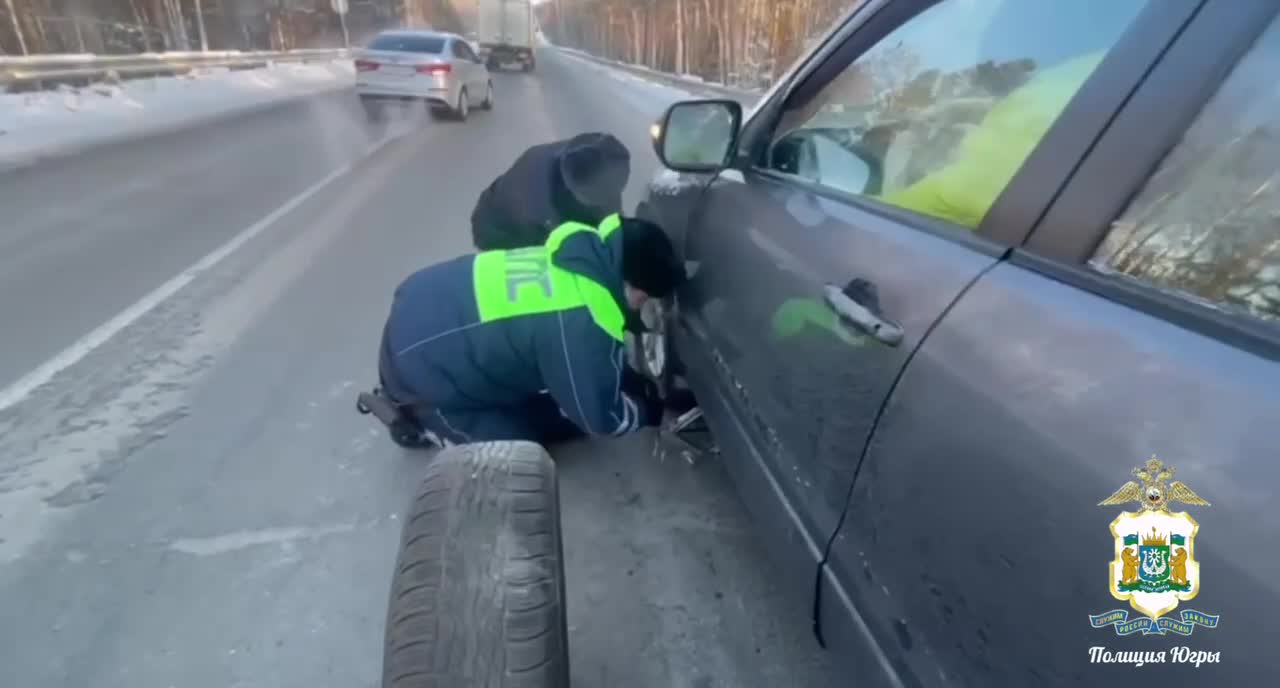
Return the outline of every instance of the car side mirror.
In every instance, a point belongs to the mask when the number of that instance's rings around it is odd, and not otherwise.
[[[683,100],[670,106],[659,121],[652,126],[650,132],[656,155],[666,167],[679,172],[718,172],[726,166],[736,145],[741,126],[742,108],[735,100]]]
[[[841,131],[815,129],[796,131],[780,139],[772,148],[769,165],[774,169],[829,188],[860,195],[878,195],[882,192],[883,178],[883,166],[881,160],[860,145],[841,136]]]

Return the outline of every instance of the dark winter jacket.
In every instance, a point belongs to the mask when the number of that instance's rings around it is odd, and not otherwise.
[[[621,391],[624,356],[622,337],[624,302],[621,274],[622,233],[599,231],[589,226],[569,224],[556,229],[543,247],[468,255],[425,268],[407,278],[396,291],[384,337],[395,379],[414,398],[401,400],[449,412],[516,406],[547,390],[568,418],[591,435],[618,435],[637,429],[643,422],[641,406]]]
[[[471,216],[473,243],[478,251],[511,249],[542,245],[551,232],[565,222],[579,222],[595,225],[609,215],[621,211],[621,195],[629,165],[629,155],[622,143],[610,135],[593,132],[529,148],[481,194]],[[606,188],[591,189],[607,198],[601,207],[580,201],[570,189],[576,184],[590,185],[589,180],[596,177]],[[617,172],[606,171],[605,167],[622,167],[620,185]]]

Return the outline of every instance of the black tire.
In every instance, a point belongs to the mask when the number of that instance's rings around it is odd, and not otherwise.
[[[362,99],[361,103],[364,110],[367,124],[381,124],[385,119],[385,108],[380,104],[371,100],[366,99]]]
[[[470,110],[470,100],[468,90],[464,87],[460,89],[458,100],[453,109],[452,115],[454,119],[460,122],[464,122],[469,118]]]
[[[442,451],[431,463],[403,526],[401,545],[391,588],[386,630],[383,676],[383,688],[566,688],[569,684],[568,645],[557,477],[554,463],[541,446],[528,442],[491,442],[455,446]]]

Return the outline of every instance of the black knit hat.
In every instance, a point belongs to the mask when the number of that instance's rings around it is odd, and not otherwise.
[[[637,218],[624,218],[618,231],[622,231],[623,247],[622,275],[625,282],[654,298],[666,298],[685,280],[686,274],[683,263],[666,233],[657,224]]]

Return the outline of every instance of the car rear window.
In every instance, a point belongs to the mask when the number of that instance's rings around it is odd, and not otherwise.
[[[428,36],[393,35],[384,35],[376,38],[369,44],[368,49],[378,50],[438,54],[442,52],[445,42],[444,38]]]

